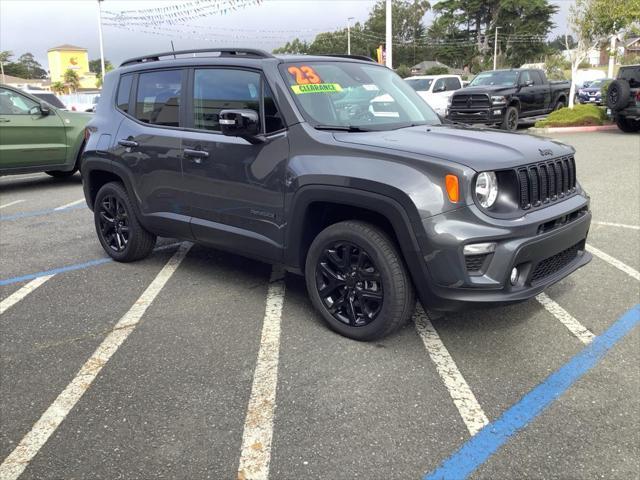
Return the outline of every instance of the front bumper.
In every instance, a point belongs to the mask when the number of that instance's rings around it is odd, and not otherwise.
[[[512,303],[529,299],[589,262],[592,256],[584,250],[591,219],[587,197],[576,195],[561,203],[535,211],[516,220],[501,220],[488,217],[474,205],[425,219],[422,223],[426,233],[425,244],[420,246],[423,252],[430,252],[423,256],[428,277],[423,285],[417,285],[421,300],[433,310],[452,311],[501,303]],[[479,269],[470,271],[463,255],[464,245],[484,242],[496,242],[495,251],[487,256]],[[514,285],[510,282],[510,277],[513,267],[518,267],[518,278]]]
[[[454,122],[473,124],[477,124],[494,125],[502,122],[506,107],[507,106],[503,105],[490,108],[472,109],[453,109],[449,107],[446,118]]]

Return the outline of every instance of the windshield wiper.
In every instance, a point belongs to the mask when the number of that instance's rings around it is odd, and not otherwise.
[[[351,125],[317,125],[313,127],[318,130],[330,130],[350,132],[369,132],[373,130]]]

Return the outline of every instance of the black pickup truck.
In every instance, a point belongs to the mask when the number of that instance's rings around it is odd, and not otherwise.
[[[449,99],[447,118],[451,121],[470,124],[498,125],[505,130],[516,130],[520,119],[542,117],[555,110],[566,106],[569,97],[570,81],[549,82],[543,70],[535,69],[512,69],[489,71],[479,73],[467,87],[456,92]]]

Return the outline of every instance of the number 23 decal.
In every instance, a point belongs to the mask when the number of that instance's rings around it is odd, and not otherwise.
[[[299,67],[295,66],[291,66],[288,68],[288,72],[295,77],[296,83],[300,85],[307,84],[318,84],[322,82],[320,78],[313,68],[304,65]]]

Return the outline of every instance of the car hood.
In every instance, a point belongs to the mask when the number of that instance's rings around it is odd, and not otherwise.
[[[334,133],[334,138],[341,143],[375,147],[433,157],[465,165],[477,171],[506,169],[573,153],[574,149],[567,145],[545,138],[529,135],[488,129],[446,125],[418,126],[382,132],[378,131],[357,133]]]
[[[462,89],[456,91],[454,94],[482,94],[486,93],[491,94],[504,92],[509,91],[513,91],[515,88],[515,86],[488,85],[487,85],[483,86],[475,86],[473,87],[469,86]]]

